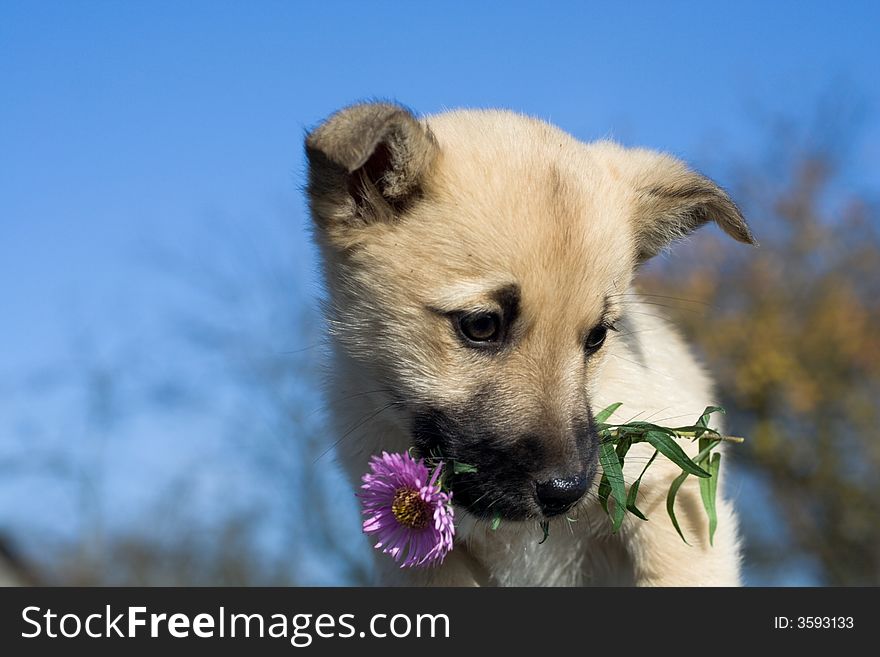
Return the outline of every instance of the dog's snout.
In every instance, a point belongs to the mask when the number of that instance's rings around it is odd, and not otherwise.
[[[537,482],[536,487],[536,493],[538,501],[545,515],[549,516],[561,514],[567,510],[583,497],[588,487],[588,483],[586,473],[580,473],[572,476],[556,477],[544,482]]]

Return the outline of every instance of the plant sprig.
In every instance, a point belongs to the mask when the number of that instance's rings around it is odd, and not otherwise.
[[[723,441],[741,443],[744,439],[733,436],[724,436],[708,425],[713,413],[724,413],[724,409],[717,406],[708,406],[695,424],[677,427],[665,427],[645,421],[632,421],[620,424],[609,423],[608,419],[623,404],[619,402],[610,405],[595,415],[600,442],[599,458],[603,471],[597,492],[603,509],[611,519],[614,532],[619,529],[627,512],[642,520],[648,519],[636,506],[639,487],[646,472],[659,453],[681,468],[681,474],[673,480],[667,493],[666,508],[673,525],[681,538],[687,543],[675,514],[674,506],[677,493],[689,475],[699,477],[701,498],[709,520],[709,541],[713,544],[717,523],[716,496],[721,454],[714,451]],[[648,443],[656,449],[638,477],[627,489],[623,474],[625,458],[632,445],[643,442]],[[699,452],[692,460],[677,443],[681,439],[698,440]],[[613,505],[609,506],[608,499],[613,500]]]
[[[666,509],[674,527],[684,542],[688,543],[677,519],[674,508],[677,494],[689,475],[699,477],[701,498],[709,520],[709,540],[712,545],[717,527],[716,495],[721,454],[713,451],[723,442],[743,443],[744,439],[736,436],[725,436],[708,425],[712,414],[725,412],[721,406],[708,406],[694,424],[675,427],[665,427],[651,422],[634,420],[624,423],[609,423],[609,419],[623,403],[617,401],[595,414],[596,429],[600,439],[599,459],[603,472],[598,489],[598,495],[601,506],[611,519],[613,531],[619,531],[627,512],[644,521],[649,520],[637,506],[638,493],[643,477],[658,456],[662,455],[679,467],[682,472],[671,482],[666,499]],[[654,452],[643,468],[637,479],[627,487],[623,474],[625,459],[630,448],[637,443],[647,443],[654,447]],[[442,463],[447,464],[438,482],[441,489],[446,489],[454,476],[478,471],[473,465],[442,457],[439,452],[427,455],[426,461],[432,468]],[[699,453],[691,459],[676,441],[684,439],[698,442]],[[540,523],[542,537],[539,543],[544,543],[549,535],[550,522],[545,520]],[[501,516],[497,512],[490,521],[491,531],[497,530],[501,523]]]

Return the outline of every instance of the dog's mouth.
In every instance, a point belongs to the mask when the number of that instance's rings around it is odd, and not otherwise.
[[[517,521],[535,518],[541,514],[534,498],[534,492],[526,485],[506,486],[501,482],[474,473],[455,476],[450,484],[453,505],[479,518],[488,519],[498,518],[510,521]]]
[[[452,502],[459,509],[479,518],[518,521],[548,518],[568,513],[586,496],[595,476],[598,465],[598,438],[589,419],[576,439],[577,451],[563,463],[539,434],[527,434],[512,440],[487,430],[471,431],[440,411],[432,410],[415,418],[412,434],[412,443],[418,454],[444,460],[447,468],[445,481],[452,494]]]
[[[448,479],[454,506],[481,519],[519,521],[550,518],[570,513],[586,497],[597,473],[597,463],[587,465],[583,472],[561,481],[550,481],[539,484],[532,477],[523,477],[510,481],[477,472],[454,475]]]

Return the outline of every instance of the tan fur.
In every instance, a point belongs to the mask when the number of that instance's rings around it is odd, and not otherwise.
[[[631,286],[637,264],[710,219],[738,240],[754,241],[735,205],[717,186],[668,156],[602,142],[586,144],[543,122],[503,111],[457,111],[415,121],[411,114],[393,105],[372,104],[342,110],[309,136],[310,198],[329,291],[327,315],[334,353],[329,395],[340,441],[340,459],[356,485],[372,453],[407,450],[411,443],[412,409],[424,404],[456,405],[468,401],[489,381],[498,390],[485,410],[499,431],[540,430],[547,444],[563,458],[576,411],[588,404],[595,411],[621,400],[616,419],[692,420],[715,399],[710,382],[685,345],[656,310],[633,294]],[[723,493],[719,495],[719,530],[711,548],[696,481],[691,477],[678,496],[679,515],[691,545],[681,542],[665,513],[665,493],[678,468],[658,458],[642,483],[640,506],[651,521],[628,518],[616,535],[592,493],[567,514],[578,522],[553,519],[550,540],[539,546],[537,521],[503,522],[497,531],[459,509],[457,546],[441,568],[401,572],[385,554],[377,556],[384,583],[539,585],[628,584],[649,585],[737,585],[740,579],[736,518]],[[514,282],[523,293],[515,348],[494,359],[462,347],[443,312],[465,308],[493,308],[489,291]],[[598,353],[584,359],[582,336],[604,318],[618,324]],[[653,449],[635,446],[626,462],[625,479],[635,480]]]

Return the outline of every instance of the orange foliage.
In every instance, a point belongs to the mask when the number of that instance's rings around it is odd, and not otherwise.
[[[773,500],[759,499],[745,491],[739,497],[749,544],[749,559],[760,566],[774,567],[795,556],[805,556],[815,563],[825,584],[880,584],[880,361],[880,243],[877,214],[867,203],[854,199],[831,205],[836,192],[834,170],[825,157],[803,157],[792,160],[789,181],[773,189],[747,181],[739,195],[762,246],[753,250],[730,244],[712,231],[677,249],[675,256],[651,265],[642,275],[642,291],[670,298],[668,314],[692,341],[719,381],[719,399],[729,410],[728,428],[749,441],[733,457],[769,486]],[[772,503],[785,526],[771,538],[763,537],[751,518],[749,506]]]

